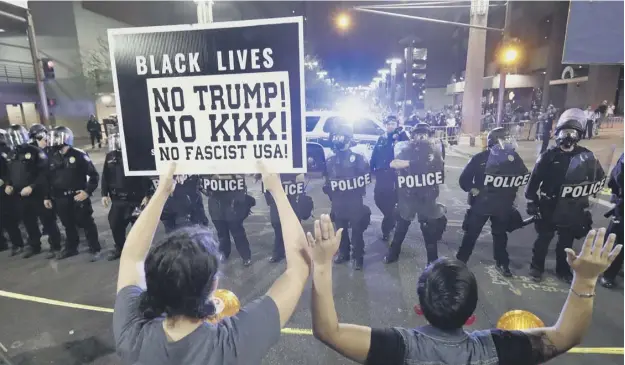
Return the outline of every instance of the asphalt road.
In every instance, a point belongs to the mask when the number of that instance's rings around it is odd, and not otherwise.
[[[107,308],[113,308],[118,262],[102,261],[88,264],[86,254],[59,262],[45,260],[41,255],[30,259],[9,258],[7,253],[0,253],[0,341],[6,348],[13,365],[69,365],[80,364],[107,365],[120,364],[115,354],[111,328],[112,318],[110,313],[65,307],[32,301],[36,297]],[[395,326],[414,327],[425,323],[424,318],[415,314],[417,277],[425,265],[425,252],[418,224],[410,227],[399,263],[384,265],[382,261],[386,246],[380,239],[381,214],[373,202],[373,186],[369,186],[366,199],[373,212],[372,223],[365,234],[366,251],[364,271],[355,272],[347,265],[339,265],[334,272],[334,290],[337,309],[341,321],[382,327]],[[556,320],[566,296],[568,286],[553,277],[554,253],[550,253],[547,263],[548,272],[547,279],[539,285],[530,282],[527,273],[535,232],[531,226],[510,234],[509,247],[515,277],[509,280],[499,276],[494,269],[489,228],[485,228],[469,263],[479,281],[479,303],[475,321],[467,330],[490,328],[504,312],[514,309],[530,310],[549,325]],[[252,193],[259,202],[245,223],[252,247],[254,265],[243,269],[235,249],[219,285],[236,293],[244,304],[263,294],[284,269],[284,264],[269,264],[268,259],[271,252],[273,232],[267,220],[268,210],[260,194],[260,186],[249,181]],[[593,323],[581,346],[585,348],[623,347],[623,289],[611,291],[598,286]],[[285,333],[266,357],[262,364],[315,364],[334,365],[351,363],[318,342],[304,331],[291,330],[289,334]],[[461,221],[467,207],[465,194],[460,191],[456,180],[467,158],[452,154],[447,159],[446,185],[441,191],[441,201],[447,206],[449,224],[439,248],[440,255],[454,256],[462,236]],[[623,355],[589,354],[565,354],[551,363],[573,365],[599,363],[607,365],[623,363]],[[287,327],[294,329],[311,329],[310,308],[310,291],[308,287]],[[112,248],[112,239],[106,218],[107,212],[99,203],[98,192],[94,198],[95,217],[103,246]],[[321,190],[321,180],[312,180],[308,188],[315,202],[315,216],[329,211],[329,202]],[[594,216],[597,226],[605,226],[607,222],[602,215],[608,208],[595,203]],[[91,153],[101,172],[103,153]],[[17,293],[33,297],[9,298]],[[81,250],[87,250],[84,242]],[[310,219],[305,225],[310,228]]]

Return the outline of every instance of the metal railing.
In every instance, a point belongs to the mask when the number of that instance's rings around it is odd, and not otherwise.
[[[0,63],[0,82],[13,83],[36,83],[36,77],[33,66],[21,65],[6,63]]]

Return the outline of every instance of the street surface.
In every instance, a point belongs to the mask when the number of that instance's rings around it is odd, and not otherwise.
[[[2,313],[0,324],[0,340],[15,365],[108,365],[119,364],[112,336],[112,315],[106,312],[60,306],[45,299],[99,307],[113,308],[118,262],[101,261],[88,264],[88,256],[84,254],[59,262],[45,260],[42,254],[31,259],[11,258],[6,252],[0,254],[0,306]],[[355,272],[347,265],[337,265],[333,276],[336,307],[341,321],[381,327],[395,326],[414,327],[425,323],[424,318],[415,314],[417,279],[426,262],[422,237],[417,223],[411,226],[398,263],[385,266],[382,261],[386,248],[380,237],[381,214],[373,202],[373,184],[368,189],[366,200],[373,213],[372,222],[365,234],[366,253],[363,272]],[[533,312],[547,324],[555,322],[566,297],[568,286],[554,278],[555,257],[552,251],[548,257],[546,279],[542,284],[534,284],[528,277],[528,269],[535,232],[532,225],[515,232],[509,236],[509,251],[514,279],[505,279],[495,271],[488,225],[481,235],[469,264],[479,281],[479,300],[475,321],[467,330],[492,328],[502,314],[515,308]],[[257,205],[245,223],[252,248],[253,265],[244,269],[235,250],[223,270],[220,287],[234,291],[244,305],[264,293],[284,269],[284,263],[271,265],[268,261],[273,243],[273,231],[268,221],[268,209],[260,192],[260,185],[248,179],[249,192],[257,199]],[[351,363],[317,341],[310,334],[310,288],[306,288],[296,311],[278,343],[264,359],[263,364],[312,364],[334,365]],[[593,322],[580,347],[587,348],[623,348],[623,288],[611,291],[598,286]],[[446,184],[441,190],[441,202],[447,205],[449,224],[439,248],[440,256],[454,256],[462,236],[461,225],[466,208],[466,195],[458,187],[458,177],[467,160],[464,153],[448,152],[446,164]],[[549,364],[584,365],[593,363],[612,365],[623,364],[623,355],[569,353],[555,360]],[[102,245],[108,249],[114,244],[107,220],[107,210],[100,205],[100,195],[97,191],[92,199]],[[307,188],[315,203],[315,216],[329,212],[329,201],[321,191],[322,180],[314,178]],[[595,227],[608,226],[603,214],[608,210],[607,196],[601,196],[602,201],[593,205]],[[104,153],[88,150],[101,172]],[[525,217],[525,201],[520,199],[520,209]],[[304,223],[307,230],[312,225],[310,220]],[[86,243],[82,243],[81,251],[86,251]],[[579,249],[581,242],[577,240],[575,248]],[[16,299],[15,293],[26,295]],[[526,160],[529,167],[534,160]]]

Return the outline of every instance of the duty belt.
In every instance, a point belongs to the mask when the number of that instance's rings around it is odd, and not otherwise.
[[[138,193],[132,192],[122,191],[113,189],[110,194],[111,198],[115,199],[124,200],[129,200],[136,199],[140,197]]]
[[[73,190],[65,190],[61,191],[57,190],[53,192],[53,196],[56,197],[63,197],[72,196],[76,195],[77,191]]]

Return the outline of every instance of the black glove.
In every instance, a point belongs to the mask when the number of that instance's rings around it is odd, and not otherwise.
[[[528,215],[534,216],[539,214],[539,209],[538,204],[532,201],[528,201],[526,211]]]

